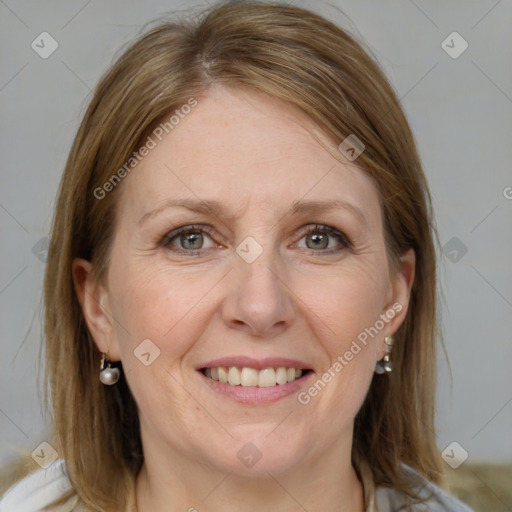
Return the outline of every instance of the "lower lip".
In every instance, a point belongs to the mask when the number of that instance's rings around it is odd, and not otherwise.
[[[222,383],[205,376],[200,370],[199,373],[205,383],[214,391],[230,398],[240,403],[252,405],[271,403],[298,393],[306,384],[306,383],[314,372],[310,372],[304,376],[292,382],[271,387],[257,387],[253,386],[245,387],[240,385],[236,386],[226,383]]]

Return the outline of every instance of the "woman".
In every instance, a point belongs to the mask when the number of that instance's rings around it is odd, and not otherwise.
[[[429,194],[412,135],[398,101],[380,69],[348,34],[314,13],[295,7],[247,2],[217,5],[197,22],[161,23],[130,47],[101,80],[76,137],[61,184],[55,215],[45,279],[45,326],[47,370],[55,421],[55,447],[61,459],[24,479],[2,499],[1,511],[65,510],[122,511],[304,510],[313,511],[470,510],[439,488],[442,470],[433,428],[436,315],[436,265]]]

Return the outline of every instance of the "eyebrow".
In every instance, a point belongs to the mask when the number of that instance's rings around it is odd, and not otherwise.
[[[350,212],[355,216],[367,227],[369,226],[367,219],[360,208],[344,200],[329,200],[327,201],[298,201],[294,202],[290,211],[292,215],[298,214],[319,213],[325,212],[331,210],[344,209]]]
[[[170,199],[160,206],[144,214],[138,222],[139,227],[168,208],[177,207],[185,208],[191,211],[215,216],[221,218],[236,218],[236,215],[228,212],[223,204],[217,201],[194,199]],[[354,205],[344,200],[313,201],[306,201],[300,200],[294,202],[285,215],[300,215],[326,212],[330,210],[343,209],[349,211],[361,221],[365,226],[369,225],[367,220],[361,209]]]
[[[138,222],[139,226],[140,226],[156,216],[166,209],[174,207],[182,207],[194,212],[212,215],[218,217],[227,216],[224,206],[220,203],[216,201],[193,199],[184,199],[172,199],[167,201],[160,206],[144,214]]]

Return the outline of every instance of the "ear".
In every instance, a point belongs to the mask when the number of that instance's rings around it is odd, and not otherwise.
[[[416,261],[416,257],[414,249],[410,248],[401,256],[396,269],[390,277],[391,283],[389,296],[387,304],[382,314],[390,318],[383,330],[383,335],[386,336],[394,335],[406,318],[409,305],[412,286],[414,282]],[[382,340],[381,357],[385,354],[385,344]]]
[[[94,273],[91,263],[86,260],[79,258],[74,258],[72,266],[72,272],[75,289],[88,329],[99,351],[106,353],[110,361],[115,361],[120,360],[120,354],[115,333],[113,318],[109,306],[107,289],[99,282]]]

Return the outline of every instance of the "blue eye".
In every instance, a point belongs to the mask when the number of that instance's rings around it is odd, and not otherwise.
[[[320,252],[329,252],[343,249],[351,246],[351,243],[345,235],[337,230],[329,226],[321,225],[317,225],[308,229],[308,230],[301,240],[305,239],[305,248]]]
[[[205,226],[187,226],[175,230],[165,236],[161,243],[165,246],[178,251],[186,252],[193,254],[198,251],[216,246],[207,234],[207,230]]]
[[[204,241],[204,237],[203,233],[199,232],[189,231],[190,232],[185,232],[179,235],[179,241],[181,248],[186,249],[190,249],[194,250],[201,249],[203,245]]]
[[[199,225],[189,225],[174,230],[164,236],[160,243],[160,245],[174,252],[186,255],[200,255],[203,250],[218,247],[209,234],[210,230],[209,226]],[[329,226],[317,224],[309,227],[300,239],[295,245],[302,248],[318,253],[327,254],[338,252],[344,249],[352,247],[351,243],[345,235],[334,228]]]

